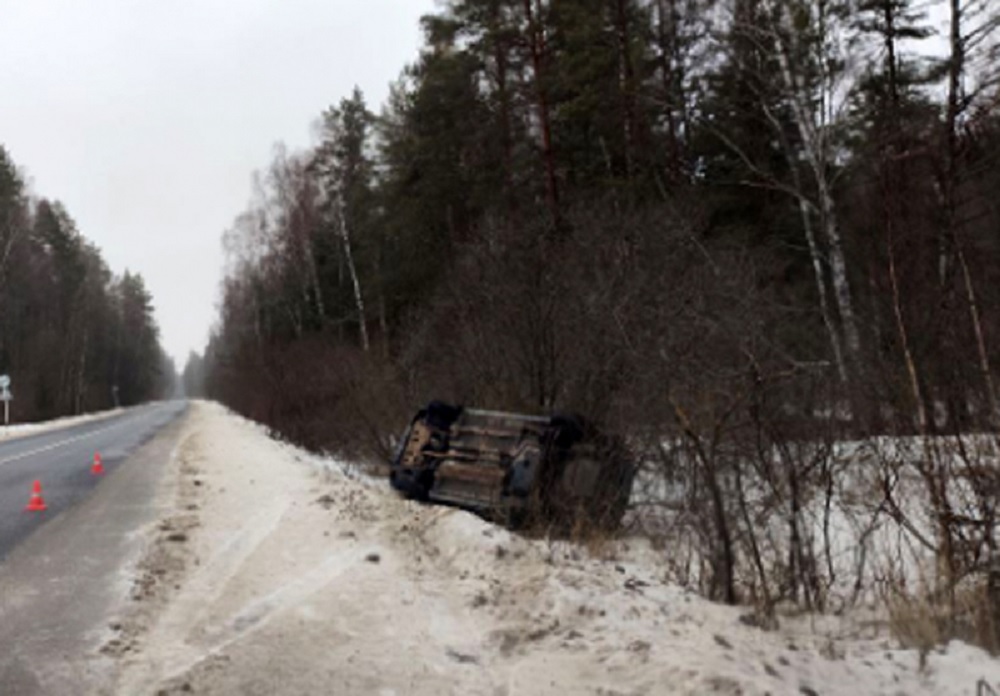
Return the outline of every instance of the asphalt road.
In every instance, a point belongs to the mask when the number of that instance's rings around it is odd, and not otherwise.
[[[100,452],[107,475],[113,472],[127,457],[185,410],[186,402],[173,400],[129,410],[121,415],[50,432],[0,442],[0,563],[14,547],[37,528],[88,496],[101,481],[101,477],[92,475],[90,469],[95,452]],[[48,506],[47,512],[25,512],[35,479],[42,483],[43,497]]]
[[[76,696],[107,693],[113,676],[113,662],[99,651],[108,638],[108,621],[127,598],[132,579],[127,569],[142,553],[144,528],[156,519],[171,492],[163,477],[178,448],[185,425],[186,402],[167,402],[131,410],[123,415],[0,444],[0,551],[5,557],[0,558],[0,696]],[[47,512],[24,512],[34,479],[42,481]],[[101,452],[106,473],[98,478],[89,472],[95,450]]]

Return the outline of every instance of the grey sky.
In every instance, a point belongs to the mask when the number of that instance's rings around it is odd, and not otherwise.
[[[281,140],[294,150],[310,142],[311,125],[322,110],[360,85],[374,109],[385,99],[388,84],[415,55],[421,42],[417,18],[435,8],[431,0],[0,0],[0,141],[27,172],[35,193],[64,201],[83,234],[98,245],[114,271],[141,271],[154,297],[165,348],[182,364],[189,349],[201,349],[214,316],[222,265],[221,234],[249,200],[251,173],[267,164],[274,143]]]

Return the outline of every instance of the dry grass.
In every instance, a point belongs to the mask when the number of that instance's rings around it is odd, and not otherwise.
[[[913,596],[900,591],[887,600],[890,630],[904,647],[918,649],[923,657],[933,649],[956,639],[978,645],[994,654],[1000,653],[1000,632],[989,609],[990,605],[985,578],[980,577],[965,584],[955,593],[954,604],[937,598],[926,592]]]

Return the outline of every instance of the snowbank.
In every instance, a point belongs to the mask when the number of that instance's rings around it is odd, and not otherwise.
[[[845,694],[973,694],[979,678],[1000,686],[1000,664],[976,649],[956,642],[929,656],[923,670],[917,652],[900,649],[875,629],[840,620],[783,619],[777,631],[754,628],[746,610],[714,605],[670,582],[671,565],[643,541],[629,541],[589,551],[571,544],[522,539],[461,510],[403,502],[382,483],[351,475],[350,466],[317,458],[267,438],[262,429],[210,404],[196,403],[171,473],[172,511],[150,531],[149,549],[134,573],[131,608],[116,622],[103,650],[118,660],[117,694],[511,694]]]
[[[72,416],[34,423],[14,424],[7,426],[0,425],[0,441],[18,438],[70,427],[94,421],[101,420],[125,413],[126,409],[120,408],[76,416]]]

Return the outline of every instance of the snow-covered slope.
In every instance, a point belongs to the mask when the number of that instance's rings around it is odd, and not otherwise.
[[[195,403],[187,435],[177,453],[167,498],[169,512],[150,533],[148,551],[129,581],[133,600],[106,638],[104,651],[120,665],[117,693],[280,694],[729,694],[948,694],[972,696],[980,679],[1000,686],[1000,664],[978,649],[956,642],[928,656],[923,670],[916,651],[901,649],[876,627],[845,619],[784,618],[776,631],[753,627],[748,610],[712,604],[668,581],[670,563],[641,539],[589,548],[517,537],[462,511],[401,501],[381,482],[350,475],[349,468],[270,440],[260,428],[210,404]]]

